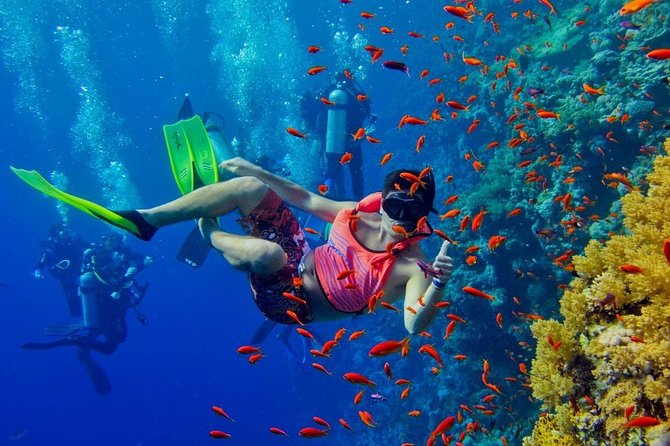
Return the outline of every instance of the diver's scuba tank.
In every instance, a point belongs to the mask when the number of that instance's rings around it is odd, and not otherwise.
[[[83,325],[86,328],[103,329],[103,323],[101,319],[101,303],[99,293],[99,282],[94,272],[88,272],[80,276],[79,296],[81,296]]]
[[[327,123],[325,147],[326,154],[334,153],[339,154],[344,153],[346,145],[347,117],[347,112],[348,96],[344,91],[338,88],[331,92],[328,99],[336,105],[329,108],[327,116]]]
[[[205,126],[208,135],[214,151],[215,157],[218,162],[224,161],[235,157],[235,151],[225,133],[225,122],[223,118],[220,114],[213,112],[207,112],[203,114],[203,119]],[[220,125],[215,122],[211,118],[211,116],[217,116],[221,122]]]

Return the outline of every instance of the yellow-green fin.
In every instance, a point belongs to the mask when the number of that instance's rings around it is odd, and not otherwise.
[[[182,195],[186,194],[201,186],[218,182],[218,168],[212,146],[201,118],[196,115],[189,119],[181,120],[174,124],[166,125],[163,128],[171,166],[175,180]]]
[[[135,223],[108,209],[100,205],[90,201],[67,193],[60,190],[51,184],[35,170],[30,171],[22,169],[18,169],[10,166],[11,170],[22,180],[37,190],[47,195],[74,207],[90,215],[127,231],[139,237],[141,236],[140,230]]]

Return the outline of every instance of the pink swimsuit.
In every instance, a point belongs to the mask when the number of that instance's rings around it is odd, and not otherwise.
[[[317,275],[320,285],[330,304],[338,311],[348,313],[360,313],[365,309],[371,296],[383,289],[391,271],[397,254],[418,242],[433,232],[428,225],[429,232],[419,234],[396,243],[388,251],[371,251],[361,244],[352,229],[354,217],[358,212],[372,213],[380,211],[381,191],[366,197],[358,203],[356,209],[346,209],[339,212],[334,221],[327,243],[314,249],[314,257]],[[355,271],[343,279],[337,280],[338,275],[347,269]]]

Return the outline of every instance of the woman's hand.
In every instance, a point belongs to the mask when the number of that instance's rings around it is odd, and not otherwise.
[[[219,164],[219,167],[221,171],[229,172],[237,176],[256,176],[257,173],[263,169],[257,165],[252,163],[241,157],[236,157],[224,161]]]

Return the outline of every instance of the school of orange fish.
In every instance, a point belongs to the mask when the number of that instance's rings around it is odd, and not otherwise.
[[[489,381],[490,367],[488,360],[482,358],[481,384],[488,392],[478,401],[467,400],[449,413],[445,413],[441,422],[418,433],[420,437],[427,437],[426,446],[434,445],[438,439],[445,445],[453,444],[460,446],[470,437],[495,435],[480,424],[480,418],[490,419],[501,409],[513,412],[504,402],[506,394],[503,384]],[[517,62],[508,56],[498,55],[490,64],[462,51],[459,59],[471,71],[456,80],[462,84],[478,72],[485,79],[494,66],[497,70],[489,87],[492,93],[506,79],[505,90],[510,92],[514,100],[519,101],[523,87],[512,88],[510,73],[521,70]],[[454,4],[442,6],[447,21],[443,27],[448,31],[477,22],[491,26],[494,35],[502,31],[494,14],[478,9],[474,1],[454,0]],[[536,139],[527,132],[523,119],[560,120],[560,113],[543,108],[534,102],[527,101],[507,118],[507,124],[513,127],[514,135],[505,144],[512,149],[532,142]],[[447,97],[447,93],[441,92],[435,95],[435,106],[427,119],[404,114],[396,127],[401,130],[404,126],[423,126],[444,120],[441,114],[447,106],[452,120],[468,112],[471,104],[478,100],[477,95],[471,95],[463,103]],[[581,198],[582,204],[575,205],[571,193],[555,196],[554,203],[560,203],[563,212],[571,214],[572,218],[561,222],[567,234],[573,234],[581,220],[575,215],[595,203],[586,195]],[[326,364],[332,357],[332,350],[343,341],[347,329],[343,327],[319,349],[311,349],[315,362],[311,364],[314,369],[328,377],[333,377]],[[370,347],[369,357],[406,357],[410,348],[410,337],[400,340],[387,340]],[[370,33],[370,40],[397,32],[387,24],[375,25],[376,13],[361,11],[359,29]],[[319,427],[306,426],[297,433],[300,437],[311,438],[328,436],[333,427],[325,420],[314,415],[313,420]],[[526,364],[509,355],[519,369],[519,375],[503,377],[506,386],[517,384],[528,392],[531,387]],[[547,163],[549,167],[557,168],[563,164],[563,157],[551,143],[551,154],[541,156],[537,161],[525,160],[516,165],[516,169],[526,169],[534,163]],[[399,399],[409,399],[413,383],[404,377],[393,380],[392,364],[386,361],[381,368],[389,381],[402,388]],[[436,347],[424,342],[416,351],[435,360],[430,372],[437,376],[444,367],[444,361]],[[556,8],[549,0],[538,0],[542,11],[511,12],[512,19],[523,17],[533,21],[541,14],[558,15]],[[603,175],[602,184],[611,187],[637,188],[624,173],[610,172]],[[463,215],[458,226],[460,231],[480,229],[487,211],[483,208],[474,215]],[[621,429],[640,428],[657,425],[661,422],[653,417],[641,416],[630,420],[633,406],[626,409],[628,423]],[[654,0],[633,0],[623,5],[619,12],[623,17],[653,6]],[[443,337],[447,341],[460,323],[464,327],[468,322],[457,314],[447,313]],[[351,370],[342,376],[349,383],[373,388],[378,385],[363,374]],[[238,353],[248,356],[249,363],[254,364],[264,357],[260,347],[244,345],[238,348]],[[555,265],[567,271],[572,270],[572,248],[551,259]],[[645,48],[647,59],[662,61],[670,59],[670,48]],[[585,102],[590,97],[606,94],[605,86],[597,87],[584,83],[580,101]],[[535,183],[546,191],[548,180],[534,169],[525,173],[525,183]],[[410,74],[410,67],[398,60],[384,60],[381,64],[385,69]],[[380,300],[381,295],[370,296],[369,313],[374,313],[378,304],[385,309],[398,312],[403,310]],[[369,44],[365,48],[373,65],[390,49]],[[430,78],[430,69],[422,69],[417,78],[429,87],[442,83],[445,79],[439,76]],[[469,285],[461,289],[467,295],[493,302],[494,296]],[[382,144],[381,140],[368,134],[363,127],[351,135],[354,141],[365,139],[369,144]],[[372,413],[360,409],[358,416],[363,425],[373,429],[379,426]],[[464,156],[476,172],[484,172],[487,166],[471,151]],[[465,249],[467,266],[475,265],[479,260],[476,254],[481,246],[473,245]],[[495,234],[488,239],[488,249],[492,252],[504,245],[507,237]],[[431,170],[426,167],[418,177],[408,172],[403,174],[413,183],[414,191],[423,184],[422,178]],[[512,312],[519,320],[530,321],[542,319],[541,314]],[[461,209],[451,208],[439,216],[441,220],[453,219],[461,215]],[[306,70],[307,75],[314,76],[329,70],[326,65],[313,65]],[[582,170],[582,166],[574,166],[562,183],[569,184],[575,181],[574,175]],[[230,434],[220,430],[211,430],[210,437],[218,439],[232,438]],[[289,126],[287,133],[298,138],[309,138],[305,132]],[[350,333],[347,341],[354,342],[366,335],[364,329]],[[636,265],[620,265],[620,270],[633,274],[642,272]],[[426,142],[426,135],[420,135],[413,148],[419,154]],[[629,116],[613,114],[607,121],[625,124]],[[299,325],[296,330],[299,335],[315,341],[313,334]],[[459,62],[455,54],[443,51],[444,63]],[[288,432],[272,425],[268,430],[273,434],[289,437]],[[377,164],[382,167],[391,160],[393,152],[386,152]],[[503,315],[498,311],[494,317],[496,326],[500,329],[504,327]],[[589,6],[584,6],[585,19],[574,22],[575,27],[584,26],[588,19]],[[551,237],[555,231],[543,228],[535,233],[539,237]],[[410,39],[425,39],[425,34],[412,30],[407,33]],[[481,120],[473,119],[466,133],[476,132]],[[507,218],[519,216],[523,211],[522,207],[507,211]],[[354,396],[353,405],[359,405],[366,390],[360,390]],[[407,412],[408,417],[422,417],[422,410],[418,407]],[[219,415],[233,421],[221,407],[213,406],[212,410]],[[484,150],[494,149],[504,144],[497,140],[485,145]],[[352,154],[346,152],[339,161],[343,166],[352,160]],[[458,195],[452,195],[443,202],[446,207],[458,201]],[[670,263],[670,239],[666,239],[663,249]],[[315,55],[320,52],[320,46],[309,45],[306,52]],[[344,418],[339,418],[340,427],[355,432]],[[452,360],[465,361],[469,359],[467,354],[455,354]],[[404,57],[410,49],[410,44],[403,44],[399,50]],[[341,271],[337,279],[344,279],[356,271]],[[499,443],[505,446],[511,441],[503,435],[498,435]],[[337,0],[346,7],[355,7],[353,0]],[[549,341],[554,349],[560,348],[561,342],[550,337]],[[443,301],[436,305],[443,311],[450,307],[449,302]],[[318,192],[323,195],[328,193],[328,186],[318,185]],[[533,49],[527,45],[517,49],[520,55]],[[430,332],[423,332],[418,335],[428,340],[434,335]],[[463,36],[454,33],[452,40],[463,43]],[[298,297],[285,293],[285,298],[304,302]],[[333,106],[325,96],[321,101],[325,107]],[[439,236],[452,241],[443,231],[435,230]],[[345,70],[343,74],[352,80],[355,73]],[[436,34],[430,38],[436,43],[444,38]],[[611,132],[606,135],[607,140],[617,143]],[[368,96],[361,94],[356,98],[360,101],[369,100]],[[453,176],[447,175],[444,182],[452,182]],[[522,340],[520,347],[529,348],[528,343]],[[590,221],[597,221],[600,217],[592,214]],[[513,297],[514,304],[521,305],[519,298]],[[520,5],[524,0],[509,0]],[[303,325],[294,313],[294,321]],[[400,446],[410,446],[414,444],[405,442]],[[307,232],[317,232],[306,227]],[[459,433],[449,433],[457,428]]]

